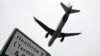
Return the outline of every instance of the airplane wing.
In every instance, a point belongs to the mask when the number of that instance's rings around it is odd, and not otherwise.
[[[52,36],[55,31],[52,29],[51,29],[44,24],[40,21],[34,17],[35,21],[45,30],[48,32],[50,32],[50,36],[51,34]],[[77,35],[82,34],[80,33],[59,33],[61,34],[57,37],[64,37]]]
[[[36,18],[34,16],[35,21],[45,30],[48,32],[50,32],[50,36],[51,34],[52,36],[55,31],[51,29],[44,24]]]
[[[61,5],[65,12],[68,12],[69,7],[64,4],[61,2]],[[80,10],[72,9],[70,13],[75,13],[80,12]]]
[[[60,37],[65,37],[77,35],[82,34],[80,33],[60,33]]]

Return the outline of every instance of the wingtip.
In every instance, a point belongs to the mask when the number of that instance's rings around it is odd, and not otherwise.
[[[35,19],[36,19],[34,16],[32,17]]]
[[[77,10],[77,12],[80,12],[80,10]]]
[[[64,4],[62,2],[59,4]]]
[[[78,33],[78,35],[82,34],[80,33],[82,32]]]
[[[77,11],[80,12],[80,10]]]
[[[36,21],[37,20],[36,17],[33,16],[34,20]]]
[[[64,5],[62,1],[60,4],[61,6]]]

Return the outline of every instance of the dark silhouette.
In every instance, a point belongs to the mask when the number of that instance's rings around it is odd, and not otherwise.
[[[34,16],[35,21],[45,30],[47,31],[47,34],[44,36],[47,38],[49,34],[52,36],[52,37],[49,42],[48,45],[49,46],[51,46],[54,41],[57,37],[62,39],[59,41],[63,42],[64,38],[70,36],[79,35],[81,33],[61,33],[63,27],[67,21],[69,16],[71,13],[76,13],[81,11],[79,10],[72,9],[72,6],[66,7],[68,6],[65,6],[61,1],[61,5],[64,10],[66,13],[64,14],[60,23],[58,26],[58,29],[57,27],[56,31],[52,29],[51,29],[44,24],[36,18]]]

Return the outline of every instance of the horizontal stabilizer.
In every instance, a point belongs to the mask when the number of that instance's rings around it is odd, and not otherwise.
[[[61,5],[65,12],[67,13],[70,7],[67,6],[61,2]],[[75,13],[80,12],[80,10],[72,9],[71,9],[70,13]]]
[[[81,11],[79,10],[72,9],[70,13],[76,13]]]

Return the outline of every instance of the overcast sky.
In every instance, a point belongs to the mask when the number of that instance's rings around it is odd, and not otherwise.
[[[0,51],[3,47],[3,46],[10,35],[14,29],[14,28],[18,28],[19,29],[28,36],[34,41],[42,47],[47,51],[53,56],[100,56],[100,22],[100,1],[98,0],[0,0]],[[69,16],[68,20],[63,29],[62,32],[68,33],[77,32],[82,32],[82,34],[77,36],[72,36],[68,38],[67,36],[64,41],[65,42],[60,43],[60,39],[55,39],[57,40],[53,43],[52,47],[48,47],[48,41],[49,41],[51,37],[49,34],[49,36],[46,40],[45,35],[47,32],[43,29],[34,21],[33,16],[37,18],[44,23],[49,27],[53,29],[57,29],[56,28],[61,19],[64,14],[65,13],[60,4],[62,2],[67,5],[70,1],[71,6],[72,4],[74,9],[79,9],[80,11],[80,13],[72,14]]]

